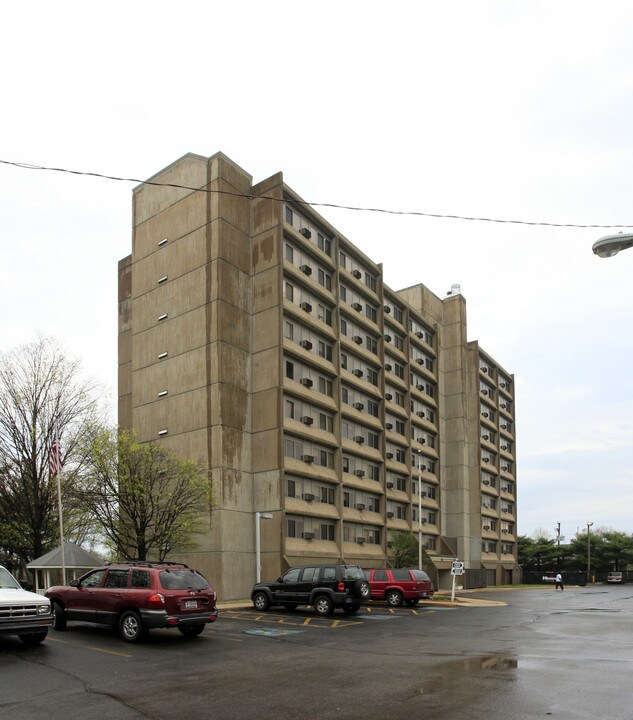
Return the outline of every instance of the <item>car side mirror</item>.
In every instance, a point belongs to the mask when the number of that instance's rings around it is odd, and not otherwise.
[[[283,581],[282,576],[280,576],[277,578],[277,582],[281,582]]]
[[[72,587],[79,587],[79,581],[76,579],[74,579],[70,581],[69,585]]]

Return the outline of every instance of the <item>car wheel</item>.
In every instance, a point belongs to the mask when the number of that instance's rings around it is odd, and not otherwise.
[[[148,633],[137,611],[131,610],[123,612],[119,620],[119,631],[122,638],[125,642],[136,643],[142,642],[147,637]]]
[[[271,603],[266,593],[262,592],[256,592],[252,599],[253,604],[255,608],[260,611],[265,611],[269,609]]]
[[[355,595],[365,600],[369,599],[370,595],[370,586],[368,581],[364,580],[357,580],[354,587]]]
[[[416,599],[410,599],[406,601],[406,603],[409,607],[413,607],[419,604],[419,598],[414,598]]]
[[[63,606],[58,601],[53,601],[51,605],[52,613],[53,617],[52,626],[56,631],[64,631],[67,626],[67,621],[64,612]]]
[[[292,611],[296,609],[298,605],[298,603],[290,602],[292,603],[284,603],[284,608],[288,611]]]
[[[334,603],[328,596],[324,595],[320,595],[315,599],[314,603],[314,607],[316,614],[320,616],[324,616],[331,615],[334,611]]]
[[[356,604],[352,605],[344,606],[343,607],[342,609],[344,613],[348,615],[352,615],[358,612],[360,608],[360,604]]]
[[[400,607],[403,603],[403,597],[401,592],[397,590],[389,590],[386,596],[386,599],[389,606],[394,607]]]
[[[186,625],[178,626],[178,629],[183,636],[187,638],[191,638],[196,636],[200,634],[204,630],[205,624],[203,623],[197,623],[199,624]]]
[[[47,637],[48,629],[38,632],[25,634],[21,634],[17,637],[25,644],[31,646],[36,645],[42,642]]]

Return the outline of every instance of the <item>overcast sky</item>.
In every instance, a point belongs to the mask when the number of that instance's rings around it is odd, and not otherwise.
[[[538,1],[364,2],[165,2],[161,0],[104,3],[27,1],[2,6],[0,160],[146,179],[187,152],[209,156],[221,150],[259,181],[281,170],[287,183],[308,201],[441,214],[579,225],[633,225],[632,183],[633,173],[633,4],[629,2]],[[457,282],[467,300],[469,335],[516,377],[519,533],[553,532],[557,521],[568,539],[587,524],[633,532],[633,305],[631,301],[633,250],[602,260],[590,252],[595,239],[617,230],[504,224],[323,209],[322,214],[373,260],[383,263],[386,283],[395,290],[421,282],[441,297]],[[117,355],[117,261],[131,252],[131,195],[134,184],[0,165],[2,349],[35,339],[37,332],[55,337],[92,377],[108,385],[115,410]]]

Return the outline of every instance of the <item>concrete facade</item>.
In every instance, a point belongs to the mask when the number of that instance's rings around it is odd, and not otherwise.
[[[458,290],[442,300],[422,285],[395,292],[383,284],[381,268],[297,196],[278,174],[256,185],[245,171],[220,153],[210,158],[189,154],[172,164],[134,192],[132,254],[119,262],[119,423],[137,429],[142,440],[163,443],[181,456],[199,460],[210,468],[215,498],[195,550],[177,556],[210,577],[223,599],[247,597],[255,579],[255,512],[273,515],[261,523],[261,577],[275,577],[291,565],[340,559],[368,567],[386,564],[392,530],[421,531],[426,560],[433,563],[441,587],[449,585],[451,560],[457,555],[471,571],[483,571],[489,585],[510,581],[516,576],[516,520],[514,378],[466,336],[466,301]]]

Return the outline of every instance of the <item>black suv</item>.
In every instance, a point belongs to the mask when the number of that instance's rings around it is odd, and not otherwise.
[[[293,567],[275,581],[261,582],[254,586],[251,595],[251,599],[255,608],[263,612],[273,605],[282,605],[288,610],[293,610],[299,605],[312,605],[316,613],[323,616],[332,614],[335,608],[340,608],[347,614],[356,613],[363,602],[369,599],[370,593],[369,584],[362,569],[358,565],[328,564]]]

